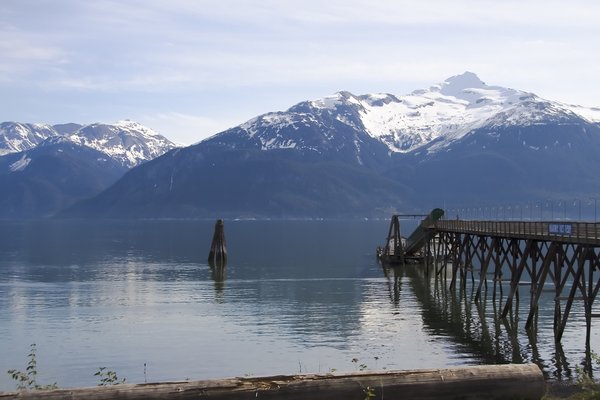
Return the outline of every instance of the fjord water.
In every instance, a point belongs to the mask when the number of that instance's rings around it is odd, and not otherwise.
[[[230,260],[221,278],[206,263],[215,221],[121,221],[91,222],[53,221],[0,223],[0,391],[14,390],[16,385],[5,372],[9,369],[25,370],[30,343],[37,344],[38,382],[43,384],[55,382],[62,387],[98,385],[97,368],[106,366],[131,383],[253,375],[389,369],[437,368],[455,365],[535,361],[551,379],[571,378],[577,365],[585,361],[585,325],[580,308],[575,306],[560,347],[555,347],[552,334],[552,299],[542,299],[537,336],[528,336],[521,321],[516,329],[495,318],[492,303],[481,309],[468,300],[470,293],[451,293],[432,280],[425,280],[420,266],[384,272],[375,260],[375,248],[384,242],[389,221],[224,221]],[[409,233],[417,222],[403,221],[403,232]],[[593,327],[592,350],[598,343],[598,327]]]

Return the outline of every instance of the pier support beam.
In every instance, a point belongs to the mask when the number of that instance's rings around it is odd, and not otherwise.
[[[475,293],[473,301],[479,302],[486,297],[488,273],[493,268],[493,303],[505,320],[509,313],[517,315],[519,306],[519,286],[529,285],[529,307],[525,328],[529,331],[533,326],[542,292],[548,285],[553,285],[555,302],[554,321],[555,340],[560,341],[575,302],[582,299],[586,325],[586,343],[590,342],[592,318],[600,315],[593,312],[593,304],[600,288],[600,277],[595,272],[600,266],[600,238],[592,237],[590,232],[597,232],[584,224],[573,224],[572,237],[567,237],[548,234],[550,228],[547,223],[501,223],[486,221],[441,221],[436,228],[439,247],[443,248],[452,265],[452,276],[449,285],[450,290],[464,289],[468,282],[468,273],[471,272],[471,284]],[[502,295],[502,283],[506,274],[510,275],[510,287],[506,300]],[[448,269],[447,263],[442,263],[440,267],[434,266],[437,277]],[[479,282],[474,282],[474,272],[479,267]],[[518,318],[511,318],[511,324],[518,324]],[[496,295],[498,286],[500,290],[500,297]],[[598,240],[598,244],[586,242]],[[444,229],[444,222],[450,226]]]

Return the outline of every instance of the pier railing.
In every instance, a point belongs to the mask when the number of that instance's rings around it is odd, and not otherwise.
[[[490,236],[507,237],[529,239],[549,240],[567,243],[589,244],[591,245],[600,246],[600,223],[576,222],[552,221],[483,221],[461,220],[442,220],[424,227],[441,231],[475,234],[484,234]]]

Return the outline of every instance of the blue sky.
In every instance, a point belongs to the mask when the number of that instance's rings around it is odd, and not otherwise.
[[[533,92],[545,98],[589,106],[600,106],[600,1],[516,1],[418,0],[392,1],[354,0],[302,1],[168,0],[0,0],[0,121],[55,123],[71,122],[86,123],[131,119],[143,123],[179,143],[190,144],[266,112],[284,110],[303,100],[319,98],[344,89],[357,94],[384,92],[400,95],[435,84],[467,70],[476,72],[484,82]]]

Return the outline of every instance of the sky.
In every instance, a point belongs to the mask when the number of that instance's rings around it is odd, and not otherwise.
[[[84,124],[129,119],[146,125],[179,144],[191,144],[264,113],[285,110],[298,102],[320,98],[345,89],[357,95],[382,92],[401,95],[436,84],[465,71],[475,72],[485,83],[533,92],[546,99],[587,106],[600,106],[600,1],[509,0],[407,0],[387,1],[365,0],[261,0],[0,0],[0,120],[52,124],[74,122]]]

